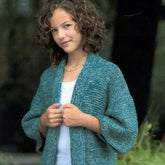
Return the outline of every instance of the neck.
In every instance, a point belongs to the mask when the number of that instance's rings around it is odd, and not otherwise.
[[[85,62],[88,56],[86,53],[82,53],[80,54],[68,54],[67,66],[76,66],[81,64],[85,64]]]

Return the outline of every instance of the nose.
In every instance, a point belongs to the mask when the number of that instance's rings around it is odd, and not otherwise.
[[[63,40],[64,36],[65,38],[65,33],[63,29],[58,29],[58,34],[57,35],[59,36],[57,36],[59,40]]]

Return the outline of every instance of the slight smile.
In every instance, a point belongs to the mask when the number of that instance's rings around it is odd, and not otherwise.
[[[67,46],[70,41],[64,41],[66,42],[62,42],[61,45],[63,46]]]

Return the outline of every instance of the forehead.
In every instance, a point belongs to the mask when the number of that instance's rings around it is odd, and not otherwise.
[[[58,26],[62,24],[64,22],[73,21],[73,17],[70,13],[65,10],[61,8],[56,8],[58,9],[55,9],[52,16],[49,20],[49,21],[52,27],[53,26]]]

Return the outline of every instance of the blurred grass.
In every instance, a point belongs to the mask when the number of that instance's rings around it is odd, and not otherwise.
[[[34,153],[27,153],[29,154],[25,153],[1,153],[0,151],[0,165],[40,165],[41,163],[41,155]]]

